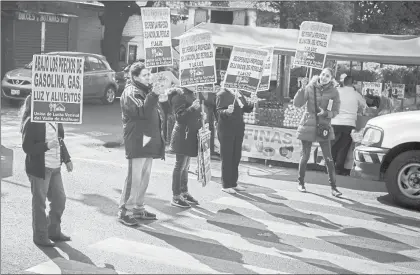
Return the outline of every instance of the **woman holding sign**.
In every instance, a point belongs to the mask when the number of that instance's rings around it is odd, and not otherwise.
[[[66,197],[62,180],[61,171],[61,165],[65,162],[68,173],[73,170],[73,165],[70,159],[70,156],[64,143],[64,129],[62,124],[52,123],[35,123],[31,122],[31,96],[28,96],[22,108],[22,121],[21,125],[22,139],[22,147],[26,155],[25,168],[31,184],[32,200],[32,214],[33,240],[35,244],[42,246],[55,246],[50,240],[55,242],[64,241],[69,241],[72,239],[61,232],[61,220],[65,207]],[[48,217],[45,214],[47,197],[50,202],[50,209]]]
[[[176,154],[176,160],[173,172],[172,183],[173,198],[171,202],[172,205],[183,208],[189,208],[192,204],[197,206],[198,202],[188,191],[188,174],[191,157],[198,157],[198,134],[199,130],[202,126],[203,115],[200,102],[203,98],[200,92],[197,98],[192,91],[186,88],[173,88],[169,90],[168,101],[175,116],[176,121],[173,130],[170,145],[171,152]]]
[[[236,191],[245,191],[245,188],[238,185],[237,183],[239,174],[238,173],[238,169],[241,157],[245,126],[243,118],[243,114],[252,112],[254,105],[248,102],[240,91],[232,92],[226,89],[221,89],[216,98],[216,108],[218,116],[217,132],[220,145],[220,152],[222,163],[222,182],[223,186],[222,191],[229,193],[236,193]]]
[[[146,191],[149,183],[153,159],[159,158],[164,160],[165,152],[164,140],[161,129],[161,121],[159,113],[159,88],[151,91],[150,86],[150,71],[145,67],[144,63],[136,62],[130,68],[130,80],[121,96],[120,101],[122,112],[125,151],[128,162],[128,173],[121,196],[118,216],[121,223],[132,226],[138,225],[138,219],[142,219],[151,220],[156,219],[156,215],[145,210],[144,204]]]
[[[313,142],[318,142],[321,148],[327,168],[329,177],[329,182],[332,189],[332,195],[337,197],[343,195],[337,190],[336,183],[336,177],[334,163],[331,151],[331,145],[330,141],[335,138],[331,123],[331,119],[335,117],[338,113],[340,108],[340,99],[339,94],[333,82],[333,71],[329,68],[325,68],[319,76],[314,76],[313,78],[305,88],[299,90],[295,96],[293,102],[294,106],[299,108],[306,105],[307,110],[304,114],[297,130],[297,138],[302,142],[302,153],[299,166],[298,190],[302,192],[306,192],[305,184],[304,180],[308,161],[310,157],[312,145]]]

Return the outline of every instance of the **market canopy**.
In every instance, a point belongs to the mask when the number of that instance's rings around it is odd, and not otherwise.
[[[332,31],[331,40],[329,46],[328,59],[339,60],[347,60],[367,62],[375,62],[388,64],[407,65],[420,65],[420,36],[368,34],[341,32],[336,32]],[[211,32],[214,45],[227,47],[238,46],[260,47],[271,46],[275,47],[275,53],[285,55],[294,55],[298,40],[299,30],[293,29],[285,29],[222,24],[206,23],[201,23],[187,32],[194,32],[207,31]],[[178,46],[180,36],[173,38],[173,46]]]

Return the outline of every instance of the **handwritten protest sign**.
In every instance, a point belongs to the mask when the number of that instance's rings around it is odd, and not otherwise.
[[[36,122],[55,122],[73,124],[82,124],[83,98],[83,86],[84,58],[80,57],[76,57],[49,55],[33,55],[32,71],[32,89],[31,104],[32,108],[31,121]]]
[[[181,86],[185,86],[197,84],[212,84],[216,82],[216,73],[214,51],[212,40],[210,32],[203,32],[199,33],[193,33],[182,36],[180,40],[180,78]]]
[[[148,68],[152,67],[169,66],[173,66],[172,51],[170,12],[170,8],[162,7],[157,8],[141,8],[143,28],[145,59],[145,64]]]
[[[391,95],[393,98],[400,99],[404,99],[405,95],[405,84],[398,84],[392,83],[391,86]]]
[[[306,21],[301,23],[294,62],[294,66],[303,66],[316,69],[323,69],[324,67],[327,51],[328,53],[328,47],[332,31],[332,25],[318,22]]]
[[[373,96],[380,96],[382,93],[382,83],[376,82],[363,82],[362,85],[362,95],[364,96],[368,95]]]
[[[272,65],[274,48],[273,47],[269,47],[268,49],[268,53],[267,57],[265,61],[264,68],[261,79],[258,89],[258,91],[265,91],[269,90],[270,86],[271,77],[272,71]]]
[[[225,74],[224,82],[223,84],[225,88],[230,88],[243,90],[252,93],[256,93],[259,85],[264,68],[264,64],[266,60],[269,53],[268,50],[260,49],[249,48],[239,47],[233,47],[227,70]]]

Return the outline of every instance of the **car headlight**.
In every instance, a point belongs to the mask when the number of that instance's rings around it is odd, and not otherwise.
[[[383,136],[383,132],[382,129],[378,128],[369,127],[365,130],[361,144],[365,146],[371,146],[378,147],[381,145]]]

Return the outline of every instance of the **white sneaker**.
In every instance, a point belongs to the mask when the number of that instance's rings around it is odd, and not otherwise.
[[[234,190],[236,189],[230,188],[222,188],[222,192],[223,191],[227,193],[232,194],[238,193]]]
[[[233,187],[234,190],[239,191],[243,191],[247,190],[243,187],[239,185],[235,186],[237,187]]]

